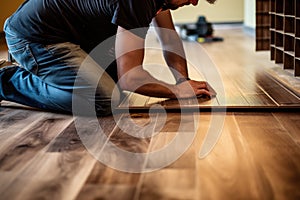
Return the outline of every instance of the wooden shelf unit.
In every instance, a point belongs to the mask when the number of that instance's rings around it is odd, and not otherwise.
[[[300,0],[256,0],[256,50],[269,50],[271,55],[271,60],[275,60],[274,61],[285,69],[293,70],[295,76],[300,76]]]
[[[270,7],[269,0],[260,0],[262,1],[257,1],[256,8],[256,45],[256,50],[269,50],[270,48],[270,29],[271,19],[269,13]]]

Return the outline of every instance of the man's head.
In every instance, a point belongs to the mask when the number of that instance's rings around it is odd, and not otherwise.
[[[186,5],[190,5],[191,4],[195,6],[197,5],[199,0],[165,0],[165,5],[164,5],[166,9],[176,10],[178,8]],[[217,0],[205,0],[208,2],[212,4]]]

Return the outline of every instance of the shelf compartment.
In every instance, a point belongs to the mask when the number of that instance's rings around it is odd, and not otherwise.
[[[270,28],[270,44],[273,45],[275,44],[275,30],[271,30]]]
[[[275,28],[275,14],[270,14],[270,22],[271,20],[270,24],[270,28]]]
[[[295,22],[295,37],[300,38],[300,19],[296,19]]]
[[[294,69],[294,56],[286,52],[284,52],[284,63],[283,68],[286,69]]]
[[[295,48],[294,46],[295,50],[295,57],[296,57],[300,58],[300,38],[296,38],[295,41]]]
[[[276,64],[280,64],[283,63],[283,48],[275,47],[275,62]]]
[[[296,18],[300,18],[300,1],[299,0],[295,0],[295,5],[296,3],[295,8],[295,14]]]
[[[294,29],[295,25],[295,17],[286,16],[284,20],[284,32],[287,33],[294,33],[295,31],[295,27]]]
[[[276,31],[275,34],[275,46],[278,47],[283,47],[283,42],[284,34],[285,33],[281,32]]]
[[[270,0],[269,3],[270,12],[274,13],[276,11],[275,0]],[[259,2],[259,0],[255,1],[258,2]]]
[[[270,45],[270,56],[271,60],[275,60],[275,46],[274,45]]]
[[[284,13],[285,15],[289,15],[294,16],[295,14],[295,1],[297,0],[285,0],[284,3]]]
[[[295,44],[294,40],[296,39],[292,36],[290,35],[286,35],[285,33],[284,38],[284,51],[289,51],[290,53],[290,51],[294,52]]]
[[[284,12],[284,0],[275,0],[275,12],[279,14],[283,14]]]
[[[275,18],[275,29],[278,30],[282,30],[283,32],[284,28],[284,16],[278,15],[276,15]]]
[[[295,62],[294,60],[295,63],[294,76],[300,76],[300,58],[295,58]]]

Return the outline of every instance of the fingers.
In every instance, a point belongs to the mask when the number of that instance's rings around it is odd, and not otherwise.
[[[198,97],[203,95],[207,96],[212,97],[216,96],[216,92],[215,91],[208,83],[204,81],[199,81],[201,82],[196,82],[198,83],[197,87],[196,96]]]
[[[215,90],[207,83],[207,87],[209,91],[210,92],[212,97],[215,97],[217,94]]]
[[[207,82],[203,81],[198,81],[191,80],[180,83],[178,86],[177,84],[177,86],[179,90],[178,97],[181,98],[188,98],[197,96],[198,97],[206,96],[207,97],[212,97],[216,96],[216,92],[214,90]]]
[[[211,94],[208,90],[204,89],[198,89],[196,95],[197,97],[208,96],[206,97],[211,97]]]

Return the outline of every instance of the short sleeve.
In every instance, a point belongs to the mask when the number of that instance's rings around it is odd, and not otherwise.
[[[150,24],[156,13],[156,8],[153,0],[120,0],[116,8],[114,15],[112,19],[112,23],[122,27],[125,29],[133,31],[133,33],[139,36],[144,38],[146,34]]]

